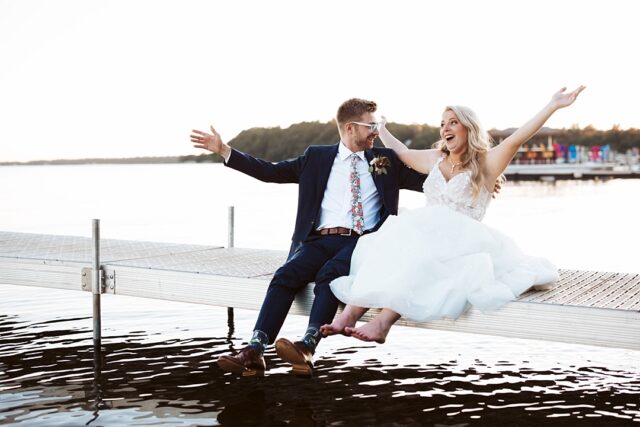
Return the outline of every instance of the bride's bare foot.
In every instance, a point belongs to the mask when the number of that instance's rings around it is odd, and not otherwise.
[[[367,323],[357,328],[347,328],[352,336],[363,341],[370,342],[374,341],[380,344],[384,343],[391,327],[400,317],[400,315],[389,309],[384,309],[383,311]]]
[[[338,319],[335,319],[333,323],[329,324],[322,325],[320,328],[320,332],[322,336],[327,337],[332,335],[341,334],[349,336],[349,335],[346,331],[346,325]]]
[[[349,336],[353,336],[352,335],[356,328],[355,329],[355,325],[351,325],[353,326],[349,326],[345,327],[345,335]]]
[[[385,328],[380,321],[372,320],[357,328],[351,328],[351,336],[363,341],[370,342],[374,342],[381,344],[383,344],[389,331],[390,326],[389,324],[389,328]]]
[[[331,324],[326,324],[320,327],[320,333],[325,337],[332,335],[340,334],[350,336],[349,330],[356,324],[356,321],[369,309],[365,308],[347,305],[340,315],[337,316]]]

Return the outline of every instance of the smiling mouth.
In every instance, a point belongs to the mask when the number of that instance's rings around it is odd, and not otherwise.
[[[447,135],[446,137],[445,135],[445,140],[448,142],[452,141],[454,138],[454,136],[452,135]]]

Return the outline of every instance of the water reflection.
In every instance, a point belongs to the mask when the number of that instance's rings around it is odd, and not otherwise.
[[[458,360],[429,364],[403,364],[395,358],[361,358],[362,346],[347,347],[319,357],[316,375],[309,380],[288,375],[288,368],[270,351],[265,355],[269,369],[265,378],[240,378],[220,371],[213,361],[221,354],[242,346],[238,339],[227,335],[216,338],[191,338],[146,342],[144,332],[110,338],[96,354],[86,330],[52,329],[53,324],[27,323],[14,316],[0,316],[0,422],[14,425],[45,426],[55,425],[315,425],[346,424],[371,425],[381,424],[404,425],[520,425],[567,421],[613,425],[640,420],[640,409],[637,404],[640,393],[640,373],[619,371],[596,366],[581,366],[544,370],[515,365],[506,360],[488,363],[476,358],[469,363]],[[33,349],[33,341],[42,344]]]

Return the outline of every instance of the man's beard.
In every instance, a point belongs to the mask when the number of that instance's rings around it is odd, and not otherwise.
[[[361,139],[357,139],[356,142],[357,147],[364,151],[369,149],[373,146],[373,142],[375,142],[375,136],[372,134],[370,134],[366,137]],[[373,139],[371,144],[369,144],[368,139],[373,136]]]

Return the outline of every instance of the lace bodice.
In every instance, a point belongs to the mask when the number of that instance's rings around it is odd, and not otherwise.
[[[444,205],[479,221],[483,219],[488,205],[491,200],[491,194],[483,185],[478,196],[474,201],[472,192],[471,171],[466,171],[455,175],[447,182],[440,169],[440,164],[445,157],[440,157],[426,179],[423,185],[423,190],[426,197],[426,206],[433,206]]]

